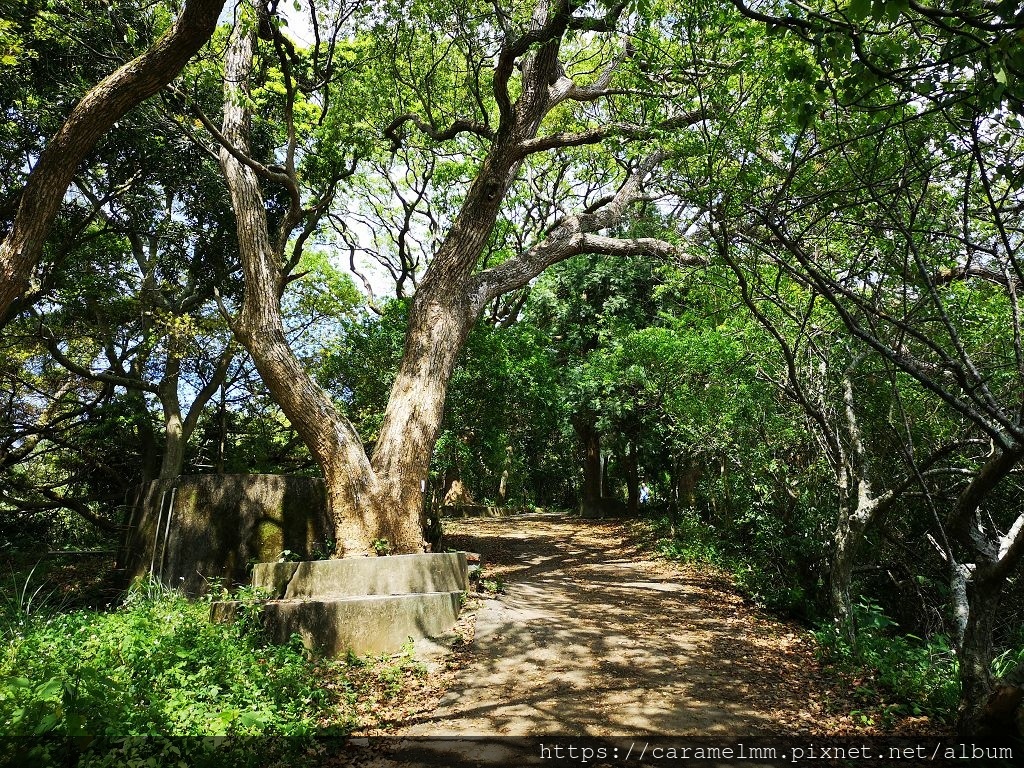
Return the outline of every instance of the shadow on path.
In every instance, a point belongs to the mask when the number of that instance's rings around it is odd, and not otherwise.
[[[778,652],[780,645],[798,641],[783,626],[761,627],[725,579],[677,571],[666,564],[647,560],[619,523],[541,515],[508,519],[479,519],[450,524],[449,546],[483,553],[487,578],[500,575],[506,582],[506,594],[483,600],[477,616],[476,635],[454,684],[434,711],[412,719],[404,736],[519,735],[551,734],[601,736],[652,734],[749,737],[771,733],[778,707],[798,708],[806,702],[787,701],[780,685],[787,669]]]

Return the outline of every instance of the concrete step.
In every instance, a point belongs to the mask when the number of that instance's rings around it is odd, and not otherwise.
[[[466,552],[451,553],[431,553],[375,557],[349,558],[301,562],[258,563],[253,567],[252,586],[269,591],[271,599],[324,598],[333,597],[467,591],[469,587]]]
[[[351,652],[358,655],[396,652],[410,637],[414,640],[443,635],[455,624],[464,600],[464,592],[453,591],[381,596],[322,597],[313,599],[264,600],[261,610],[262,623],[272,641],[279,644],[287,642],[294,633],[300,635],[305,647],[315,654],[323,656],[341,656]],[[211,604],[211,622],[230,622],[235,620],[243,604],[238,601],[219,601]]]

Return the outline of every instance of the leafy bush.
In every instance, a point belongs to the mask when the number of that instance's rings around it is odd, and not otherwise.
[[[670,559],[688,563],[706,563],[716,565],[722,565],[724,559],[719,549],[714,528],[706,524],[692,511],[685,511],[677,516],[673,524],[669,517],[656,518],[651,525],[654,533],[660,537],[655,540],[655,548],[658,553]]]
[[[890,697],[898,698],[900,705],[886,709],[886,713],[923,714],[941,720],[949,720],[955,712],[958,697],[957,660],[946,636],[937,634],[925,639],[909,634],[898,634],[896,623],[887,617],[877,604],[863,599],[854,605],[854,617],[856,628],[855,643],[852,647],[840,630],[833,625],[826,625],[815,633],[824,660],[854,677],[858,683],[856,693],[866,700],[873,702]]]
[[[345,679],[345,664],[326,661],[315,663],[305,657],[300,644],[268,645],[247,621],[225,626],[208,623],[208,604],[190,601],[176,593],[146,585],[132,591],[122,606],[109,612],[82,610],[65,613],[18,615],[18,623],[6,626],[10,642],[0,650],[0,741],[15,743],[17,765],[174,765],[204,762],[185,750],[208,752],[206,764],[268,764],[268,744],[280,750],[296,749],[313,733],[345,734],[353,725],[353,694]],[[218,757],[217,740],[179,737],[236,736],[235,744],[245,748]]]

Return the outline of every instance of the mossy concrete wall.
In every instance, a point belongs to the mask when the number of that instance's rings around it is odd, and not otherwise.
[[[458,618],[464,597],[462,592],[438,592],[402,595],[329,598],[303,600],[273,600],[263,603],[259,609],[263,625],[272,641],[279,644],[287,643],[293,634],[299,634],[306,648],[317,655],[339,657],[351,652],[358,655],[396,652],[410,639],[441,636],[450,630]],[[211,604],[211,620],[215,622],[234,622],[241,605],[238,601],[224,601]]]
[[[135,578],[151,573],[165,584],[180,587],[192,595],[204,594],[215,580],[228,586],[248,583],[251,562],[278,560],[283,550],[290,550],[303,560],[326,556],[332,548],[333,528],[326,511],[326,489],[320,478],[268,475],[184,475],[168,480],[154,481],[140,490],[126,537],[123,558],[128,577]]]

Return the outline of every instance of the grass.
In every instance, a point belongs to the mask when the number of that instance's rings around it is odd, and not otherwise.
[[[369,660],[311,660],[296,638],[284,647],[267,643],[252,617],[228,626],[208,623],[209,605],[155,585],[136,586],[119,607],[109,610],[47,610],[25,599],[36,587],[22,589],[18,605],[7,605],[1,616],[4,644],[0,649],[0,742],[16,744],[14,752],[0,754],[0,765],[7,758],[22,766],[189,766],[300,765],[317,751],[313,737],[344,736],[359,724],[361,699],[377,698],[381,689],[395,697],[413,664],[408,658]]]

